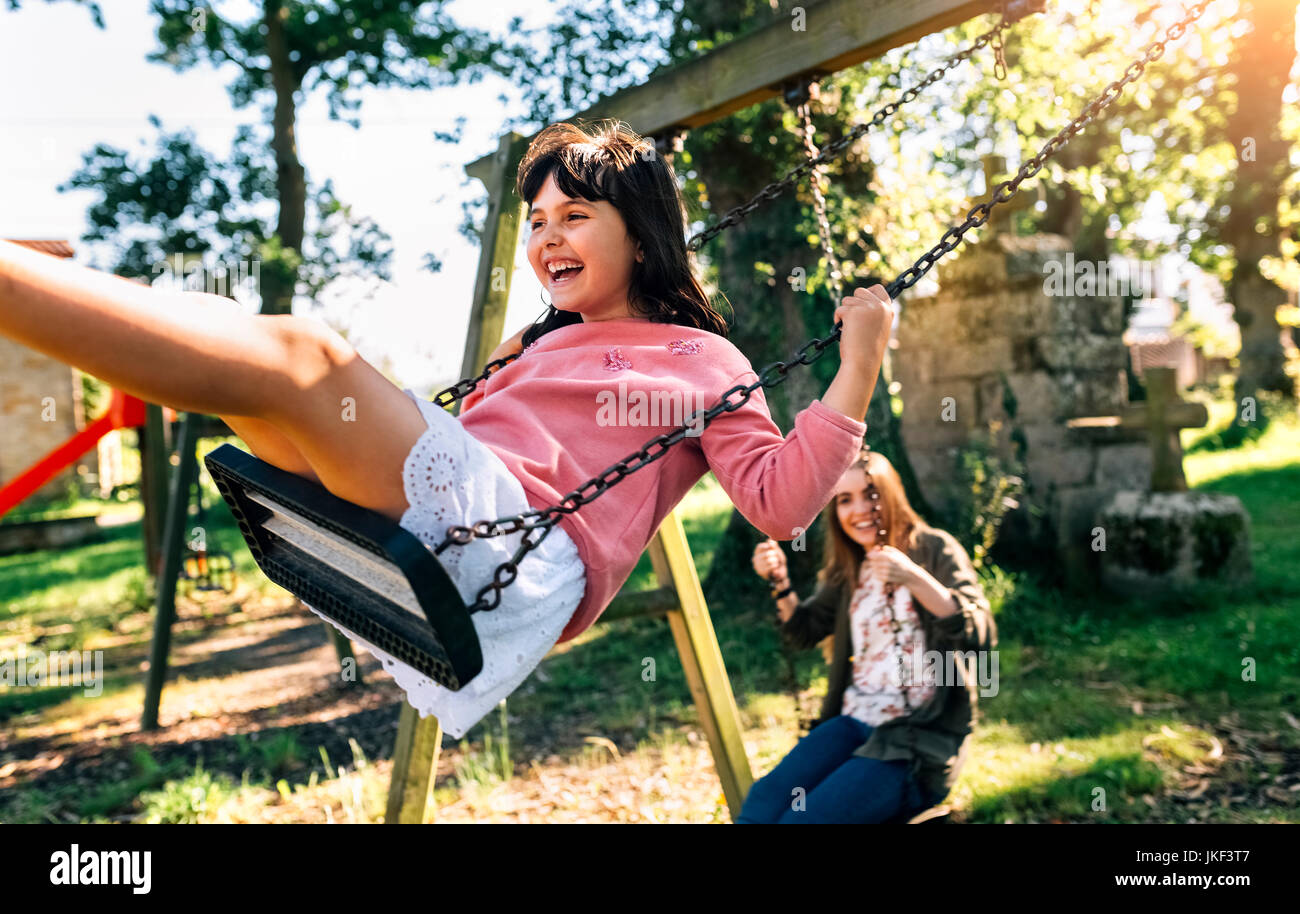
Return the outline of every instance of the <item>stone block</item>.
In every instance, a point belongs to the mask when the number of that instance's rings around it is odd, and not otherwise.
[[[1123,368],[1094,371],[1068,372],[1063,386],[1062,415],[1070,417],[1116,415],[1127,406],[1127,387]]]
[[[950,379],[927,384],[904,387],[901,392],[905,411],[911,419],[923,425],[936,424],[955,426],[967,431],[975,427],[978,411],[975,384],[970,380]]]
[[[1144,491],[1150,487],[1152,463],[1150,446],[1146,442],[1104,444],[1096,447],[1097,459],[1095,483],[1113,490],[1127,489]]]
[[[1097,513],[1112,495],[1114,490],[1088,485],[1058,489],[1055,493],[1051,512],[1055,519],[1058,548],[1064,551],[1091,550],[1092,529],[1095,525]]]
[[[1035,342],[1042,363],[1049,371],[1076,370],[1100,371],[1125,368],[1127,352],[1122,340],[1117,337],[1090,333],[1074,334],[1055,334],[1037,338]]]
[[[974,378],[988,373],[1006,369],[1012,360],[1011,341],[1005,338],[994,338],[982,342],[957,345],[947,349],[938,348],[935,353],[934,369],[936,383],[953,378]]]
[[[1003,254],[1005,276],[1015,280],[1033,279],[1039,286],[1045,274],[1044,267],[1049,262],[1059,260],[1072,246],[1070,240],[1062,236],[1043,233],[1029,236],[1002,235],[996,239]]]
[[[901,342],[898,352],[892,356],[893,377],[901,383],[904,388],[915,385],[931,384],[934,377],[934,351],[925,345],[905,346]]]
[[[1046,422],[1055,423],[1061,415],[1059,403],[1060,395],[1054,378],[1045,371],[1009,372],[1006,377],[1015,403],[1015,423],[1024,425]],[[1000,382],[998,396],[1002,396]]]
[[[1018,421],[1017,426],[1024,433],[1027,449],[1027,459],[1035,461],[1037,453],[1063,450],[1069,446],[1068,430],[1063,424],[1054,422],[1043,422],[1031,423]]]
[[[904,441],[910,455],[916,453],[942,451],[958,447],[965,443],[969,437],[967,430],[962,428],[955,422],[935,422],[909,421],[905,417],[901,424]]]
[[[1093,481],[1095,472],[1096,456],[1091,448],[1041,447],[1037,449],[1031,448],[1026,455],[1026,483],[1035,495],[1043,494],[1055,489],[1082,485]]]
[[[1000,306],[996,312],[998,320],[997,332],[1009,337],[1046,335],[1056,331],[1056,318],[1050,301],[1036,289],[1007,290],[1000,297]]]
[[[922,333],[929,337],[941,339],[957,336],[957,320],[960,309],[965,306],[965,298],[960,299],[952,294],[941,293],[937,295],[920,298],[907,298],[901,305],[899,319],[900,341],[904,333]]]
[[[938,269],[940,283],[946,288],[959,287],[966,293],[989,289],[1005,289],[1009,287],[1041,287],[1044,265],[1048,260],[1060,260],[1070,248],[1069,240],[1060,236],[1043,234],[1025,237],[1002,235],[963,247],[957,254],[942,262]]]
[[[1141,491],[1122,491],[1115,494],[1098,513],[1097,524],[1105,533],[1105,551],[1100,554],[1103,584],[1119,592],[1148,593],[1189,587],[1205,581],[1247,582],[1254,576],[1250,556],[1249,516],[1236,496],[1198,492],[1152,493]]]

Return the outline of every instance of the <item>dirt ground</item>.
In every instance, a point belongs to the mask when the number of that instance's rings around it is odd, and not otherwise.
[[[0,792],[32,789],[56,796],[83,794],[131,776],[139,746],[160,764],[177,761],[190,773],[199,762],[207,772],[228,774],[237,784],[250,765],[246,742],[242,755],[237,733],[254,742],[289,730],[308,756],[283,772],[290,782],[304,783],[313,767],[326,779],[317,747],[323,747],[333,765],[355,773],[364,766],[367,816],[383,816],[382,793],[386,792],[403,693],[368,652],[356,650],[364,684],[342,682],[339,659],[322,623],[290,598],[245,596],[234,613],[181,601],[158,731],[140,731],[142,688],[80,701],[51,713],[29,712],[10,719],[0,730]],[[726,821],[728,816],[706,741],[694,726],[679,724],[680,739],[632,754],[647,733],[601,733],[590,719],[530,720],[509,714],[510,741],[516,776],[504,783],[459,782],[454,773],[465,757],[457,742],[445,736],[437,765],[438,821]],[[230,812],[235,821],[339,821],[347,818],[341,804],[333,810],[324,784],[287,798],[271,790],[256,792]],[[116,645],[105,645],[107,672],[146,667],[147,639],[131,631]],[[77,821],[78,815],[57,803],[44,816],[51,821]],[[138,813],[122,809],[108,818],[130,822]],[[352,740],[367,762],[358,766]]]

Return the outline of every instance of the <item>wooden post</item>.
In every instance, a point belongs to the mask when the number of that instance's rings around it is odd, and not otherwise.
[[[674,510],[666,516],[649,548],[652,562],[661,585],[674,587],[680,606],[667,614],[689,686],[708,740],[732,819],[736,820],[753,779],[743,741],[739,714],[679,514]]]
[[[481,180],[489,191],[489,202],[461,372],[462,378],[478,374],[504,335],[504,324],[524,207],[513,190],[518,164],[527,147],[527,138],[511,132],[500,139],[497,153],[467,168],[468,174]],[[387,823],[421,823],[432,817],[430,803],[442,733],[440,722],[434,716],[422,717],[405,701],[401,711],[389,791]]]
[[[190,490],[197,475],[196,427],[189,413],[182,416],[179,439],[179,463],[172,476],[169,497],[167,503],[162,548],[162,560],[157,582],[155,622],[146,682],[142,730],[157,730],[162,687],[165,681],[172,626],[175,615],[175,594],[184,542]]]
[[[345,687],[358,686],[364,684],[363,674],[357,662],[351,641],[336,628],[328,623],[323,623],[335,649],[340,665],[341,670],[345,670],[350,660],[355,678],[342,680]]]
[[[159,572],[164,517],[167,492],[168,454],[165,441],[163,412],[161,407],[155,404],[146,404],[146,424],[138,428],[141,457],[141,498],[144,511],[142,525],[146,569],[149,576],[156,577]]]
[[[431,801],[442,734],[440,722],[433,716],[421,718],[409,702],[404,702],[401,709],[385,822],[387,824],[422,824],[431,819],[436,811]]]
[[[504,335],[504,325],[521,225],[524,217],[524,205],[513,190],[519,162],[527,148],[527,138],[512,132],[501,137],[497,152],[490,158],[481,160],[466,168],[467,173],[483,182],[489,193],[489,202],[460,376],[466,377],[479,373]]]

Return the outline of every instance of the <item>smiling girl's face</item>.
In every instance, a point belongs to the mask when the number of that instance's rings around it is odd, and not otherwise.
[[[876,529],[872,523],[873,509],[867,486],[867,475],[861,467],[852,467],[844,472],[837,485],[833,496],[838,521],[848,537],[868,550],[874,547],[876,540]]]
[[[621,213],[609,202],[567,197],[559,188],[552,172],[531,204],[529,215],[528,258],[539,280],[548,291],[555,309],[581,314],[586,322],[632,317],[628,297],[633,265],[644,258],[639,245],[629,235]],[[579,265],[579,269],[554,274],[552,264]]]

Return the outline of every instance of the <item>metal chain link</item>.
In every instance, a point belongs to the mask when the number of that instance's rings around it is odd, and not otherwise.
[[[827,212],[826,202],[821,185],[821,167],[813,166],[810,171],[810,182],[818,225],[819,235],[823,253],[827,260],[828,282],[832,296],[832,301],[837,302],[842,299],[842,276],[838,259],[834,253],[831,242],[831,232]],[[802,121],[801,137],[809,161],[815,161],[819,155],[814,140],[814,128],[811,116],[811,100],[805,100],[796,109],[797,115]]]
[[[766,202],[776,198],[793,185],[805,174],[833,159],[859,139],[891,117],[903,106],[915,99],[921,92],[941,79],[952,69],[969,58],[1013,23],[1005,18],[988,31],[976,38],[971,45],[949,58],[920,81],[903,92],[898,99],[883,106],[867,121],[854,127],[850,132],[824,149],[814,158],[802,162],[781,179],[771,183],[758,192],[751,200],[730,210],[718,222],[693,236],[687,243],[688,250],[695,251],[727,228],[735,225]]]
[[[499,604],[501,590],[515,579],[518,562],[542,541],[563,514],[573,513],[628,475],[665,456],[670,448],[685,439],[698,418],[702,418],[699,435],[721,412],[732,412],[748,403],[755,389],[773,387],[783,382],[788,371],[796,365],[808,365],[820,358],[825,349],[840,338],[843,322],[837,320],[829,337],[812,339],[801,347],[790,362],[779,361],[765,367],[754,384],[732,386],[711,408],[693,415],[673,433],[657,435],[633,454],[610,467],[565,496],[559,504],[491,521],[479,521],[471,527],[449,525],[447,536],[434,552],[439,553],[449,545],[469,543],[472,539],[498,536],[524,530],[523,542],[510,561],[498,566],[493,580],[479,591],[469,612],[495,609]],[[1126,86],[1142,76],[1146,67],[1164,54],[1166,43],[1176,39],[1216,0],[1201,0],[1166,31],[1164,39],[1151,43],[1142,57],[1129,65],[1122,78],[1113,82],[1077,116],[1043,145],[1039,152],[1023,164],[1014,178],[998,185],[990,199],[972,207],[963,223],[946,231],[937,244],[885,287],[891,299],[920,280],[941,257],[955,249],[969,230],[985,224],[993,208],[1010,200],[1024,181],[1040,172],[1044,164],[1116,99]],[[536,530],[542,531],[535,539],[529,537]]]
[[[995,61],[994,72],[995,78],[1000,81],[1005,81],[1007,74],[1007,69],[1002,38],[1000,32],[991,39],[991,45],[994,52]],[[1006,0],[1001,1],[1001,10],[1004,21],[1006,16],[1007,4]]]
[[[888,545],[888,531],[884,525],[880,493],[870,471],[870,446],[864,443],[860,451],[860,457],[867,461],[863,468],[866,478],[869,498],[871,502],[871,522],[875,530],[875,543],[880,546]],[[898,648],[900,664],[906,657],[907,651],[902,639],[902,624],[897,617],[894,607],[897,585],[887,581],[883,586],[884,601],[895,644]],[[909,689],[910,677],[900,676],[901,684],[901,692],[905,715],[912,712]]]
[[[886,287],[891,299],[920,280],[940,258],[955,249],[969,230],[985,224],[993,207],[1011,199],[1025,180],[1036,175],[1050,158],[1086,127],[1121,94],[1124,88],[1142,75],[1148,65],[1163,55],[1167,43],[1180,37],[1191,22],[1195,21],[1214,0],[1200,0],[1182,18],[1167,29],[1163,40],[1157,40],[1147,47],[1142,57],[1130,64],[1121,78],[1111,83],[1077,116],[1043,145],[1039,152],[1024,163],[1015,177],[997,185],[990,199],[972,207],[963,223],[947,230],[938,243]]]

